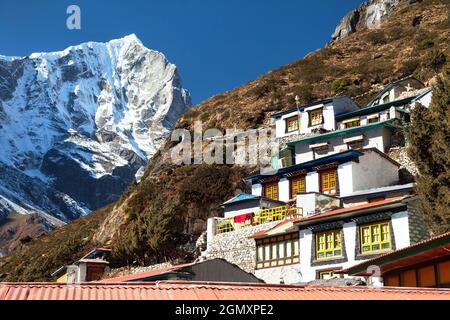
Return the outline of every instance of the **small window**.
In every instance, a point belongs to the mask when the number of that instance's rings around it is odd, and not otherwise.
[[[291,192],[290,197],[292,199],[296,197],[297,193],[302,192],[306,192],[306,181],[304,176],[299,176],[301,177],[295,177],[290,180],[290,188]]]
[[[298,131],[300,127],[300,121],[299,116],[295,116],[293,117],[288,118],[284,121],[286,121],[286,133],[295,132],[293,131]]]
[[[278,200],[278,182],[274,182],[272,183],[268,183],[264,185],[264,197],[274,200]]]
[[[323,109],[321,108],[319,109],[313,110],[309,112],[309,126],[314,126],[319,125],[323,123]]]
[[[342,242],[342,230],[335,230],[323,232],[316,234],[316,259],[318,260],[323,259],[327,259],[331,258],[340,257],[343,255]]]
[[[360,119],[357,119],[344,123],[345,128],[348,129],[346,128],[351,128],[360,126]]]
[[[382,222],[384,223],[379,223],[361,226],[360,228],[361,244],[361,254],[367,254],[376,253],[386,251],[391,249],[391,242],[390,227],[389,222]]]
[[[333,278],[334,274],[334,271],[332,270],[328,270],[330,271],[320,271],[318,275],[318,278],[322,280],[325,280]]]
[[[274,237],[266,238],[262,240],[256,240],[256,269],[280,266],[291,264],[299,263],[299,239],[298,232],[294,234],[291,234]]]
[[[356,141],[347,143],[347,146],[348,150],[359,150],[363,148],[363,142],[361,139],[360,141]]]
[[[370,118],[367,120],[368,124],[376,123],[379,122],[379,118],[380,120],[379,116],[374,117]]]
[[[337,174],[336,170],[331,170],[329,171],[325,171],[320,173],[320,177],[321,193],[327,194],[330,195],[335,195],[337,192],[336,182],[337,180]]]

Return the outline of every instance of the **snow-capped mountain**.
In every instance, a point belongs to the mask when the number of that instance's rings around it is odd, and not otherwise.
[[[0,219],[11,212],[45,212],[65,222],[80,217],[99,207],[116,200],[135,177],[136,172],[143,167],[164,141],[178,117],[191,107],[190,95],[182,86],[176,66],[168,62],[163,54],[146,48],[134,34],[105,43],[90,42],[68,48],[61,52],[35,53],[25,57],[0,57]]]

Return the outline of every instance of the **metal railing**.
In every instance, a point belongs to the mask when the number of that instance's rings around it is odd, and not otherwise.
[[[295,207],[281,206],[277,207],[259,210],[253,217],[252,220],[248,220],[244,222],[240,223],[235,223],[233,218],[218,218],[216,221],[216,232],[217,234],[230,232],[239,229],[252,226],[260,225],[266,223],[277,221],[281,221],[290,219],[299,218],[303,217],[303,208]]]

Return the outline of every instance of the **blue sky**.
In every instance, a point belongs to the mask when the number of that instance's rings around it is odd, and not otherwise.
[[[0,0],[0,54],[20,56],[36,52],[62,50],[68,46],[87,41],[106,41],[132,33],[136,34],[147,47],[163,52],[170,61],[178,66],[184,85],[192,94],[194,103],[198,103],[216,94],[232,89],[274,69],[303,57],[307,53],[325,45],[338,22],[346,13],[360,4],[363,0],[323,0],[319,1],[281,0],[128,0],[124,1],[102,0],[89,1],[43,0],[36,1]],[[71,3],[81,7],[81,30],[67,30],[66,25],[66,9]]]

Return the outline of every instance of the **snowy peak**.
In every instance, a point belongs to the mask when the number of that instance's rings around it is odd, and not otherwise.
[[[54,206],[46,205],[62,220],[70,220],[108,203],[115,201],[133,180],[136,174],[159,148],[180,115],[192,107],[189,93],[184,89],[176,66],[168,61],[162,53],[146,48],[136,35],[132,34],[122,38],[103,43],[89,42],[69,47],[62,51],[32,54],[21,58],[0,56],[0,144],[2,148],[0,155],[0,164],[49,186],[48,190],[55,190],[70,199],[70,207],[75,211],[68,215],[66,208],[58,213]],[[42,211],[46,209],[25,195],[15,195],[28,205]],[[0,187],[0,195],[8,197],[3,191]]]

